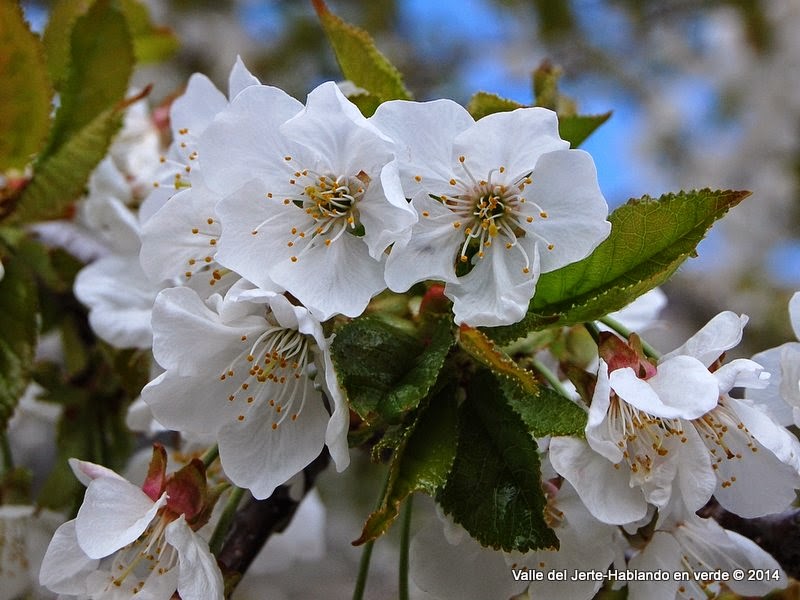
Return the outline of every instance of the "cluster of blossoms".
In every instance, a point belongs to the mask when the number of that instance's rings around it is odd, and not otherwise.
[[[362,316],[374,297],[387,289],[402,294],[421,282],[439,282],[452,305],[454,323],[471,327],[512,325],[525,316],[540,276],[585,258],[609,235],[608,208],[600,191],[592,158],[559,138],[556,114],[542,108],[523,108],[474,120],[464,108],[450,101],[383,103],[369,119],[330,81],[310,92],[305,105],[277,88],[261,85],[238,60],[232,71],[227,98],[203,75],[194,75],[170,110],[171,146],[159,150],[157,127],[145,125],[144,144],[126,156],[153,155],[153,161],[122,165],[111,157],[94,176],[77,225],[93,233],[80,244],[84,258],[95,259],[76,279],[75,295],[90,307],[90,322],[99,336],[117,347],[151,348],[158,366],[128,420],[144,431],[167,429],[218,445],[221,466],[227,479],[262,500],[305,468],[326,448],[339,472],[348,466],[349,406],[331,361],[332,318]],[[589,413],[584,439],[563,436],[541,441],[547,519],[561,542],[560,549],[509,555],[483,548],[452,523],[426,528],[413,543],[412,574],[420,587],[441,598],[482,598],[527,591],[533,597],[591,598],[603,581],[582,581],[571,585],[511,576],[526,569],[668,569],[690,573],[741,568],[770,569],[773,579],[730,583],[738,594],[761,594],[787,581],[776,561],[752,542],[695,513],[713,497],[726,509],[748,518],[787,509],[800,485],[800,444],[786,429],[787,405],[800,412],[798,343],[759,356],[723,363],[723,354],[739,343],[747,318],[723,312],[676,350],[657,359],[644,353],[637,337],[600,333],[591,396],[577,401]],[[223,597],[222,577],[202,535],[217,496],[205,487],[205,468],[196,459],[169,477],[162,451],[157,450],[142,489],[103,467],[77,461],[71,467],[88,489],[80,513],[57,530],[41,569],[41,583],[57,593],[85,597],[171,597],[176,590],[187,600]],[[651,583],[630,582],[633,597],[698,598],[717,589],[691,577],[655,591]],[[76,233],[41,226],[41,234],[69,245]],[[794,329],[800,336],[800,295],[791,304]],[[747,400],[730,396],[733,388],[747,388]],[[143,176],[156,183],[144,193]]]

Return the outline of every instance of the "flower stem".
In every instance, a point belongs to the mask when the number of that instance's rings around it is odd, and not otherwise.
[[[399,587],[398,596],[399,600],[409,600],[408,573],[409,575],[409,557],[410,535],[413,501],[413,494],[407,497],[403,512],[401,528],[400,553],[399,562]]]
[[[584,322],[583,325],[597,345],[600,346],[600,334],[599,330],[596,325],[592,322]]]
[[[237,509],[246,490],[242,488],[233,487],[222,513],[209,542],[209,547],[212,554],[217,555],[221,549],[226,536],[235,516]]]
[[[547,367],[537,359],[531,357],[529,360],[530,365],[543,376],[554,389],[558,393],[565,398],[572,400],[571,396],[554,373]]]
[[[219,450],[218,445],[215,444],[206,451],[201,457],[201,459],[205,467],[208,468],[217,458],[219,454]]]
[[[363,600],[372,552],[375,540],[370,540],[364,544],[364,547],[359,564],[359,568],[355,588],[353,593],[352,600]],[[386,478],[377,504],[376,509],[380,508],[389,486],[391,471],[387,469]]]
[[[633,332],[622,324],[614,319],[607,316],[600,319],[599,320],[625,338],[628,339]],[[660,353],[644,340],[640,338],[643,351],[647,356],[656,360],[660,358]]]

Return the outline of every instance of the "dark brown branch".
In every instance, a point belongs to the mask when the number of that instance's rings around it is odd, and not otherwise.
[[[774,557],[788,575],[796,579],[800,579],[800,509],[795,509],[771,515],[749,519],[743,518],[724,509],[713,499],[697,513],[703,517],[712,517],[724,528],[740,534],[750,539]]]
[[[232,525],[217,559],[227,580],[231,581],[231,585],[226,587],[226,592],[230,594],[238,581],[238,576],[245,573],[261,549],[266,543],[272,534],[281,532],[288,526],[301,501],[314,485],[317,477],[329,463],[330,457],[326,447],[321,454],[303,470],[304,482],[302,496],[298,499],[291,498],[287,485],[278,486],[270,497],[264,500],[257,500],[251,497],[237,512]]]

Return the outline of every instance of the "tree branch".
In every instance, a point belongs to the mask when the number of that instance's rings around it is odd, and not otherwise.
[[[317,477],[329,463],[330,457],[326,447],[321,454],[303,470],[304,482],[302,496],[298,499],[292,498],[289,492],[289,486],[284,485],[278,486],[270,497],[264,500],[257,500],[250,497],[238,511],[217,559],[223,571],[226,581],[226,596],[230,595],[241,577],[247,570],[261,549],[266,543],[272,534],[281,532],[288,526],[301,501],[314,485]]]

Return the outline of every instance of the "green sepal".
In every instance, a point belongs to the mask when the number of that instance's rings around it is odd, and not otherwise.
[[[21,170],[32,161],[33,157],[45,143],[50,124],[51,103],[53,94],[46,67],[43,47],[38,37],[29,29],[19,3],[7,1],[0,3],[0,47],[4,48],[0,56],[0,174],[10,169]]]
[[[370,515],[365,524],[361,536],[352,544],[359,545],[382,536],[397,518],[402,502],[413,492],[423,492],[433,497],[446,481],[455,456],[457,436],[457,406],[455,385],[448,385],[430,398],[425,407],[421,408],[413,424],[405,430],[401,440],[395,447],[390,466],[387,486],[380,507]]]
[[[411,95],[403,83],[401,74],[376,47],[370,35],[365,31],[346,22],[331,12],[323,0],[312,0],[315,9],[325,32],[332,46],[343,75],[355,85],[382,102],[395,99],[412,99]],[[363,113],[368,116],[372,113]]]
[[[515,325],[483,329],[486,334],[499,343],[507,343],[543,328],[576,324],[597,319],[622,308],[643,294],[666,281],[686,259],[696,255],[696,248],[714,222],[749,195],[747,191],[716,191],[704,190],[665,195],[656,200],[647,196],[629,202],[615,210],[609,217],[612,227],[610,235],[587,258],[540,277],[526,316]]]
[[[5,273],[0,282],[0,432],[4,430],[30,380],[38,333],[38,299],[35,281],[28,268],[19,257],[13,256],[4,265]]]
[[[454,340],[449,320],[439,318],[431,330],[430,337],[422,340],[375,317],[368,316],[353,320],[339,329],[331,347],[332,357],[340,383],[346,391],[352,409],[364,420],[370,422],[378,420],[388,423],[397,423],[427,395],[435,383]]]
[[[489,371],[481,370],[472,379],[467,389],[467,397],[458,410],[458,442],[456,456],[446,484],[437,496],[437,500],[447,514],[468,531],[482,545],[506,551],[526,552],[538,549],[558,549],[559,541],[544,519],[546,499],[541,486],[541,469],[537,445],[521,418],[508,405],[499,385]]]

